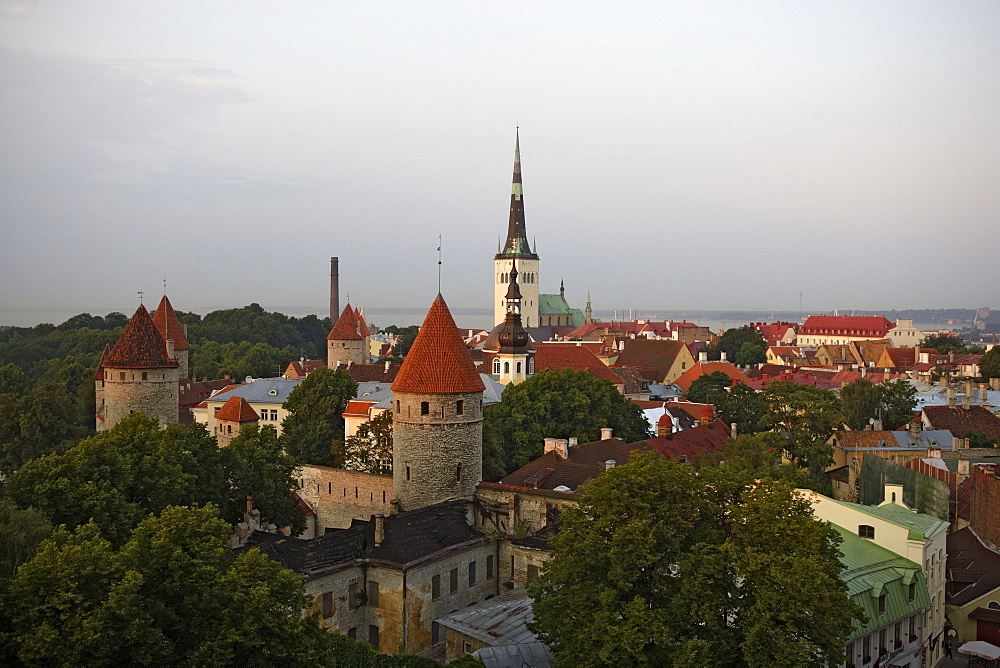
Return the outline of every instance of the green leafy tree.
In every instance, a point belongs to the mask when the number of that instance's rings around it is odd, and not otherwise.
[[[62,529],[42,545],[34,559],[23,566],[12,582],[5,601],[11,620],[10,638],[21,662],[66,665],[118,665],[123,663],[149,665],[337,665],[328,633],[319,627],[315,618],[301,616],[307,602],[301,576],[282,568],[255,550],[243,551],[234,558],[224,542],[232,530],[210,507],[170,508],[143,521],[119,550],[101,536],[95,524],[84,525],[72,532]]]
[[[915,391],[912,385],[900,379],[879,384],[870,383],[865,377],[841,387],[841,396],[846,422],[852,429],[858,430],[867,428],[873,419],[881,420],[883,429],[894,430],[907,423],[911,419],[916,406]]]
[[[794,494],[793,487],[784,483],[756,482],[748,472],[726,466],[696,470],[693,466],[640,453],[585,487],[579,506],[563,513],[561,530],[552,540],[553,556],[540,576],[529,585],[535,620],[531,626],[552,648],[559,662],[572,665],[770,666],[774,665],[823,666],[840,663],[853,618],[862,615],[839,580],[838,534],[826,524],[814,520],[808,503]]]
[[[731,388],[717,400],[716,405],[719,416],[728,424],[737,423],[737,434],[756,433],[762,430],[761,422],[766,411],[762,394],[744,384],[740,383]]]
[[[296,464],[294,459],[284,451],[273,425],[259,426],[255,424],[242,427],[238,436],[233,439],[226,451],[229,456],[230,479],[232,490],[228,518],[234,520],[241,517],[247,506],[248,496],[252,499],[253,506],[260,510],[262,516],[280,526],[291,523],[294,535],[305,529],[305,515],[290,491],[297,486],[292,476]]]
[[[719,402],[726,393],[726,390],[732,382],[728,375],[720,371],[717,371],[710,374],[704,374],[692,382],[689,388],[685,398],[689,401],[697,403],[714,403]]]
[[[988,448],[997,447],[998,443],[989,437],[986,433],[979,431],[971,431],[966,433],[966,435],[962,438],[969,438],[969,448]]]
[[[799,385],[792,382],[776,382],[770,384],[762,394],[767,412],[761,422],[762,427],[783,433],[787,437],[785,451],[791,461],[800,467],[806,469],[818,480],[827,466],[832,462],[832,447],[826,443],[843,422],[843,410],[841,402],[832,392],[809,385]]]
[[[0,580],[12,578],[19,565],[31,559],[39,543],[51,534],[52,527],[43,513],[34,508],[21,509],[8,499],[0,499]]]
[[[576,437],[581,443],[597,440],[603,427],[612,427],[614,436],[629,443],[649,437],[648,425],[638,407],[624,398],[610,382],[598,378],[588,371],[544,370],[516,385],[509,385],[504,391],[501,402],[484,412],[484,477],[489,480],[497,480],[541,455],[545,437],[564,438]]]
[[[313,370],[289,395],[283,406],[289,413],[282,423],[282,441],[287,452],[295,457],[300,463],[340,467],[344,466],[344,420],[342,416],[348,402],[356,396],[357,384],[344,369],[334,371],[326,367]]]
[[[947,333],[942,333],[925,336],[919,346],[923,348],[933,348],[942,354],[981,354],[985,350],[981,347],[971,345],[956,335]]]
[[[727,330],[721,335],[717,341],[702,348],[700,352],[706,352],[709,360],[720,360],[722,351],[727,354],[727,359],[735,364],[741,364],[746,365],[766,362],[766,355],[767,343],[762,334],[750,325],[740,327]],[[744,351],[745,344],[751,345]]]
[[[359,425],[355,434],[347,439],[345,444],[346,462],[347,469],[385,475],[392,475],[392,412],[387,410],[379,414],[369,422]]]
[[[984,354],[979,363],[980,375],[984,378],[1000,378],[1000,346],[995,346]]]

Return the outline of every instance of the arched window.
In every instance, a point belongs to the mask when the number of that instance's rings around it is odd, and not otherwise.
[[[522,364],[520,361],[516,363],[516,374],[519,375],[522,373]]]
[[[510,373],[510,366],[509,362],[504,362],[503,368],[503,372],[505,375]]]
[[[496,376],[500,374],[500,360],[495,358],[493,362],[493,372]]]

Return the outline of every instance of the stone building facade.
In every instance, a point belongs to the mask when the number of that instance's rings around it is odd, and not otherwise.
[[[140,305],[113,348],[103,358],[98,373],[103,376],[98,402],[103,401],[103,406],[98,405],[97,431],[109,430],[130,413],[141,411],[158,420],[162,426],[179,421],[179,363],[172,348],[162,337],[145,307]]]
[[[178,370],[180,378],[189,378],[189,355],[190,345],[186,337],[186,329],[179,321],[168,297],[164,294],[152,317],[153,321],[162,337],[168,343],[172,342],[174,353],[174,357],[178,360],[179,366]]]
[[[334,369],[340,364],[370,364],[369,346],[369,331],[359,313],[348,303],[327,337],[327,366]]]
[[[355,519],[367,520],[378,514],[389,515],[393,510],[393,477],[321,466],[301,466],[294,474],[299,483],[298,495],[312,508],[316,515],[316,531],[318,536],[329,529],[348,529]]]

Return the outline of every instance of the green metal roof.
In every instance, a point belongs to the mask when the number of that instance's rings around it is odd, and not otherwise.
[[[558,294],[539,294],[538,298],[539,314],[572,314],[572,309],[562,295]]]
[[[887,503],[877,506],[871,506],[835,500],[838,503],[892,523],[909,530],[909,540],[923,541],[933,538],[947,529],[949,523],[931,516],[913,511],[893,503]]]
[[[852,637],[862,635],[895,620],[904,618],[930,605],[930,599],[921,569],[919,565],[841,527],[832,525],[843,538],[840,548],[842,555],[840,560],[844,568],[840,575],[847,588],[849,596],[865,610],[868,620],[864,625],[855,620]],[[886,596],[886,613],[879,616],[878,599],[884,592]],[[916,583],[914,602],[909,601],[909,583]]]

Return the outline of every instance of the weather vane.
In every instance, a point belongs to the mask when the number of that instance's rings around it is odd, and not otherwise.
[[[441,289],[441,267],[442,263],[441,254],[442,236],[443,235],[439,234],[439,244],[437,248],[438,254],[438,292],[440,295]]]
[[[141,290],[137,292],[137,293],[140,298],[140,303],[142,306],[143,300],[143,298],[144,292]]]
[[[163,280],[163,295],[166,296],[166,283],[167,285],[166,275],[164,275]]]

